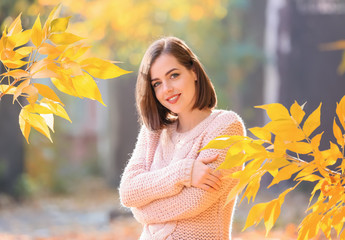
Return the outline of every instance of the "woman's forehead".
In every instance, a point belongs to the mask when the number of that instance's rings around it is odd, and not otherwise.
[[[163,54],[157,58],[151,66],[150,73],[151,71],[151,77],[154,78],[155,78],[155,75],[157,75],[156,77],[161,76],[159,75],[164,75],[169,71],[174,68],[181,68],[181,66],[182,66],[174,56],[170,54]]]

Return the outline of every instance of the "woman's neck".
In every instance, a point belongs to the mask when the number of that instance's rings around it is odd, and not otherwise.
[[[203,110],[195,109],[191,111],[186,113],[180,114],[178,116],[177,128],[177,132],[183,133],[184,132],[190,131],[192,129],[205,119],[212,113],[211,109],[209,109]]]

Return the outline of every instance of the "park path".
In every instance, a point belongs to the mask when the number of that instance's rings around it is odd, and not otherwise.
[[[35,197],[20,203],[13,203],[10,199],[5,196],[0,196],[0,240],[137,240],[142,228],[132,217],[130,213],[120,206],[117,191],[116,189],[109,189],[100,179],[89,179],[83,184],[73,194],[56,196],[45,196]],[[262,240],[266,239],[273,240],[289,240],[296,239],[296,227],[293,225],[289,225],[282,230],[277,230],[271,233],[269,238],[265,238],[265,231],[252,229],[243,233],[241,233],[239,228],[235,224],[233,236],[233,240],[242,240],[249,239]],[[239,209],[238,216],[241,215]]]

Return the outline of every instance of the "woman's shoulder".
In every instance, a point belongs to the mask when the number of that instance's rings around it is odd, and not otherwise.
[[[241,117],[235,112],[231,110],[215,109],[217,110],[213,110],[213,114],[217,115],[216,116],[213,121],[216,124],[211,124],[214,125],[230,125],[228,124],[239,122],[243,124],[243,121]]]

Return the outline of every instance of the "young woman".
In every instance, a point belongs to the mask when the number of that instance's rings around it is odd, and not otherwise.
[[[143,57],[139,71],[136,88],[136,102],[142,125],[134,151],[123,174],[119,189],[121,202],[125,206],[131,208],[134,216],[144,226],[140,240],[183,239],[212,240],[229,239],[230,228],[235,202],[233,201],[225,206],[227,195],[231,189],[236,183],[236,179],[221,177],[229,173],[214,171],[224,159],[227,149],[210,149],[198,151],[212,139],[221,135],[245,135],[245,129],[241,119],[235,112],[214,109],[217,101],[213,86],[197,57],[182,40],[174,37],[167,37],[155,41],[148,49]]]

